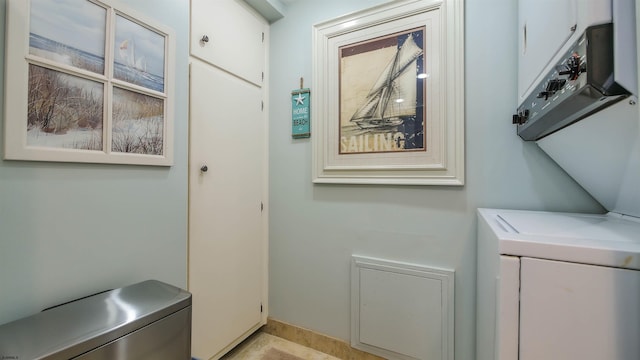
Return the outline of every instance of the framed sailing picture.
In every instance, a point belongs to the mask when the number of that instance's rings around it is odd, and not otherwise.
[[[405,0],[389,3],[322,23],[314,25],[314,82],[316,86],[313,115],[317,122],[316,130],[312,136],[313,146],[313,182],[319,183],[426,185],[464,185],[464,116],[463,15],[463,0]]]
[[[173,160],[173,116],[174,38],[172,30],[107,0],[7,0],[7,52],[6,56],[5,159],[44,161],[107,163],[169,166]]]
[[[424,134],[425,123],[424,111],[426,74],[424,70],[424,36],[425,28],[421,27],[392,34],[354,44],[339,47],[340,67],[339,73],[340,87],[339,108],[340,154],[379,153],[414,151],[426,151],[426,144]]]

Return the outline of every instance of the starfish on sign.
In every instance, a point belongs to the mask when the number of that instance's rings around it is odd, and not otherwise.
[[[296,101],[296,105],[303,105],[304,103],[304,101],[305,97],[301,95],[303,94],[298,94],[298,97],[294,98]]]

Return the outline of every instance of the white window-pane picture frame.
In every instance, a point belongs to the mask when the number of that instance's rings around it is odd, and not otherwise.
[[[312,116],[316,124],[312,137],[313,147],[313,183],[420,185],[464,185],[464,49],[463,0],[403,0],[390,2],[355,13],[314,25],[313,64],[314,104]]]
[[[173,119],[174,55],[175,43],[173,30],[109,0],[7,0],[7,35],[5,95],[5,140],[4,159],[11,160],[105,163],[170,166],[173,161]]]

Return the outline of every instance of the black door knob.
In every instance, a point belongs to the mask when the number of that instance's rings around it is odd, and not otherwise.
[[[200,169],[201,173],[202,171],[203,173],[208,171],[208,167],[205,165],[203,165]]]

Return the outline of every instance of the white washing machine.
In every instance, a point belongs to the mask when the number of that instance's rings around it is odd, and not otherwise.
[[[636,360],[640,359],[640,219],[615,214],[597,215],[490,209],[478,209],[477,360]]]

